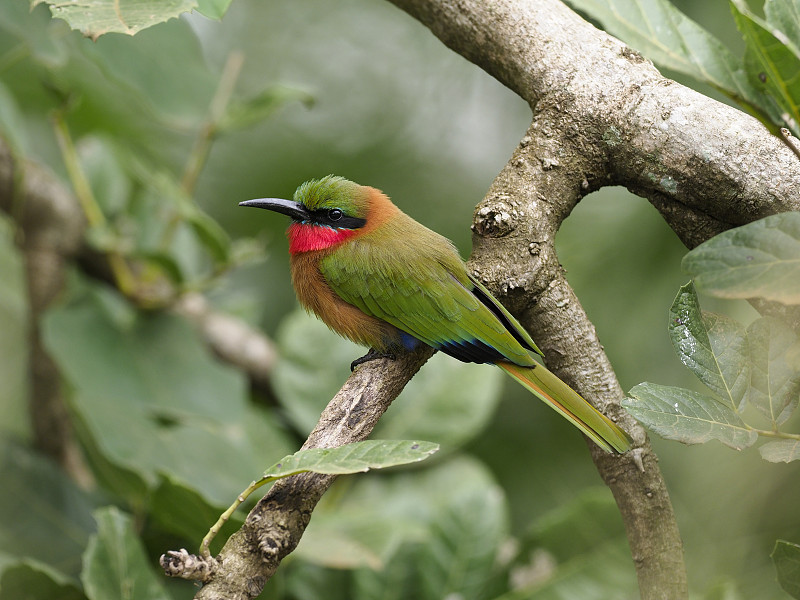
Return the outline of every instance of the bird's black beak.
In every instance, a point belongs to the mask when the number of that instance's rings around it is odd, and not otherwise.
[[[275,198],[263,198],[244,201],[239,203],[239,206],[261,208],[287,215],[296,221],[302,221],[310,219],[310,215],[305,206],[301,203],[290,200]]]

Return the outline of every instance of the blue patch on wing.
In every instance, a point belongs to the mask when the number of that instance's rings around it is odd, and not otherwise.
[[[401,338],[401,342],[403,346],[406,350],[411,351],[418,347],[421,341],[412,335],[406,332],[402,331],[400,333]]]

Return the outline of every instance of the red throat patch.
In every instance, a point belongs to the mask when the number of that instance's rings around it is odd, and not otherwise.
[[[323,226],[299,223],[292,223],[287,230],[287,236],[290,242],[289,251],[292,255],[303,252],[327,249],[340,243],[353,236],[357,232],[351,229],[334,229]]]

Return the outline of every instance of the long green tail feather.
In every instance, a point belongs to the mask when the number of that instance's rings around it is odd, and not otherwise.
[[[572,423],[599,446],[608,452],[625,452],[631,448],[632,441],[626,432],[597,410],[567,385],[543,366],[538,364],[533,367],[523,367],[507,362],[498,362],[497,365],[530,391]]]

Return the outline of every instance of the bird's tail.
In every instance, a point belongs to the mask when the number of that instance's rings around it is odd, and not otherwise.
[[[496,364],[507,373],[534,394],[562,415],[602,448],[607,451],[625,452],[631,448],[632,441],[626,432],[597,410],[566,384],[539,363],[532,367],[523,367],[509,362],[501,361]]]

